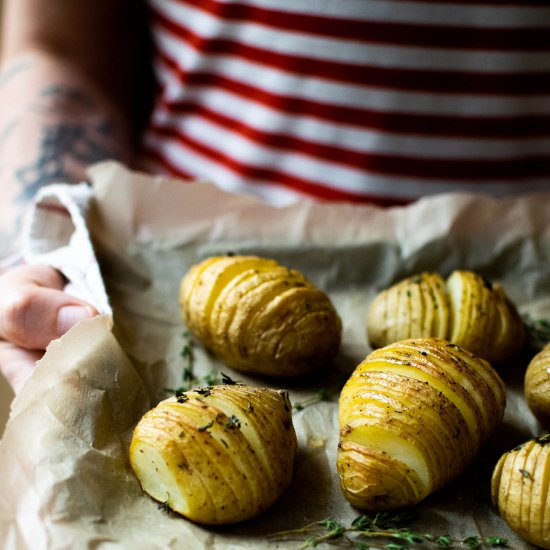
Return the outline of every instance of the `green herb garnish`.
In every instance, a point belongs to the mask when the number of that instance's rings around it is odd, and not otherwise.
[[[428,543],[439,548],[484,548],[507,547],[507,540],[498,536],[491,536],[483,538],[476,536],[469,536],[463,539],[456,540],[445,534],[440,534],[423,533],[408,527],[403,527],[403,523],[415,520],[417,516],[411,511],[404,511],[395,513],[385,512],[373,514],[364,514],[355,518],[349,526],[330,518],[312,523],[300,529],[279,532],[269,536],[271,539],[275,538],[289,540],[302,539],[300,550],[316,547],[324,543],[332,543],[337,542],[357,550],[383,549],[388,550],[409,550]]]
[[[198,432],[203,432],[207,430],[213,426],[214,422],[215,421],[210,421],[210,422],[202,426],[201,425],[198,429],[197,428]]]
[[[166,513],[169,513],[171,509],[167,500],[163,502],[158,504],[157,509],[162,511]]]
[[[184,342],[180,356],[184,359],[184,364],[182,374],[182,378],[183,384],[175,389],[166,388],[165,391],[176,394],[176,397],[180,396],[185,392],[198,387],[210,387],[219,384],[218,371],[213,371],[202,377],[197,377],[194,370],[195,364],[195,359],[194,348],[195,344],[189,331],[183,333]]]
[[[228,429],[237,429],[241,427],[241,423],[239,419],[234,415],[231,415],[228,420],[225,426]]]
[[[236,385],[239,383],[232,379],[227,375],[225,373],[221,372],[220,374],[221,376],[221,380],[222,384],[229,385]]]

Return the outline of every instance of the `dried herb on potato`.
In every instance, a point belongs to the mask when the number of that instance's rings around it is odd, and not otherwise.
[[[297,442],[292,420],[291,407],[287,392],[234,383],[187,391],[163,401],[143,416],[135,428],[130,448],[130,460],[133,470],[147,493],[166,507],[196,522],[208,524],[223,524],[241,521],[255,516],[273,504],[290,483]]]
[[[376,511],[391,510],[412,506],[456,477],[476,455],[503,417],[506,397],[504,383],[488,362],[446,340],[430,338],[404,340],[374,351],[358,366],[342,390],[339,403],[340,440],[337,457],[337,467],[344,496],[352,505],[364,510]]]
[[[427,272],[407,278],[378,294],[369,307],[367,325],[368,340],[375,349],[403,339],[432,337],[446,339],[469,350],[494,364],[500,363],[519,351],[525,340],[525,331],[522,319],[500,285],[489,281],[474,272],[456,270],[445,280],[440,274]]]
[[[493,504],[497,507],[502,517],[511,528],[526,540],[542,548],[550,549],[550,434],[535,438],[503,454],[495,467],[492,478],[491,487]]]
[[[327,294],[316,287],[298,271],[281,266],[273,260],[252,256],[216,256],[208,259],[192,267],[181,282],[180,302],[185,324],[192,333],[225,364],[239,371],[276,376],[295,376],[308,373],[332,361],[339,348],[341,337],[341,321]]]

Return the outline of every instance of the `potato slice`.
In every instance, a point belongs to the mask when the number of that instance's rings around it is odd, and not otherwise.
[[[531,440],[504,454],[499,460],[493,472],[491,483],[491,491],[493,503],[498,509],[505,522],[525,540],[542,548],[550,549],[550,434]]]
[[[222,524],[238,522],[253,517],[272,505],[290,483],[297,442],[291,415],[291,406],[286,392],[237,384],[232,384],[199,389],[183,393],[163,401],[143,416],[135,428],[130,448],[130,463],[145,492],[178,513],[196,522],[208,524]]]
[[[380,511],[412,506],[457,476],[473,458],[500,422],[504,413],[506,393],[503,382],[488,362],[446,340],[429,338],[404,340],[374,351],[357,367],[342,390],[339,403],[340,442],[337,459],[337,467],[344,496],[352,505],[365,510]]]
[[[341,337],[342,323],[327,294],[316,287],[298,271],[286,268],[269,259],[252,256],[212,257],[190,269],[181,282],[180,301],[184,322],[192,333],[223,362],[239,371],[276,376],[298,376],[315,370],[332,361],[339,348]]]

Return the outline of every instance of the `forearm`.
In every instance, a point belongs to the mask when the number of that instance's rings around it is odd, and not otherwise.
[[[42,52],[31,52],[6,62],[0,75],[0,259],[17,251],[22,216],[29,202],[40,187],[53,182],[77,182],[84,179],[86,168],[92,163],[105,159],[117,159],[130,164],[132,155],[126,122],[112,103],[79,69],[66,61]]]

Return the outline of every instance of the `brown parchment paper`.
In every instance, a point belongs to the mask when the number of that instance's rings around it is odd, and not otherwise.
[[[284,208],[269,207],[249,197],[228,195],[206,182],[185,183],[133,173],[116,163],[103,163],[90,170],[92,190],[81,189],[70,224],[61,220],[51,240],[61,239],[57,246],[46,243],[28,247],[36,261],[47,261],[61,269],[68,263],[75,293],[98,303],[102,316],[77,326],[51,346],[14,404],[0,447],[0,538],[4,548],[132,548],[236,549],[265,548],[297,548],[301,543],[268,538],[271,533],[297,528],[329,516],[347,523],[359,514],[341,496],[335,466],[337,438],[337,395],[293,414],[299,445],[292,485],[272,508],[249,522],[227,527],[202,527],[161,509],[142,491],[128,464],[128,448],[132,429],[144,412],[182,383],[184,332],[178,305],[179,281],[189,266],[210,255],[230,252],[265,255],[298,269],[329,293],[344,322],[343,347],[333,368],[302,381],[272,380],[241,375],[222,365],[195,344],[195,371],[198,376],[221,371],[242,382],[289,389],[293,402],[303,402],[322,388],[331,388],[369,352],[365,331],[366,310],[375,293],[403,277],[424,270],[438,270],[444,275],[456,268],[473,269],[502,284],[520,309],[536,317],[550,317],[550,192],[503,199],[473,194],[449,194],[427,198],[407,207],[385,209],[369,206],[315,204],[307,202]],[[492,469],[500,454],[542,430],[528,409],[522,394],[523,371],[534,350],[528,350],[499,370],[508,386],[508,403],[504,423],[474,463],[458,479],[420,504],[417,528],[458,537],[496,535],[507,537],[511,548],[531,548],[509,530],[489,504],[489,482]],[[96,266],[81,232],[88,232],[101,268],[101,277],[94,276]],[[50,196],[39,215],[61,216]],[[70,192],[62,187],[62,205],[71,202]],[[77,253],[83,257],[81,263],[71,260]]]

